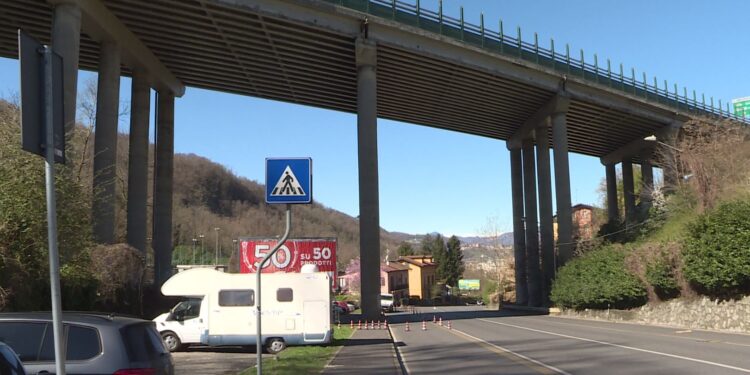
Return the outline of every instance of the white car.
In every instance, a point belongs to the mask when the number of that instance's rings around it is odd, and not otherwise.
[[[388,312],[392,312],[394,307],[393,302],[394,304],[394,298],[392,294],[387,294],[384,293],[380,294],[380,302],[381,310]]]

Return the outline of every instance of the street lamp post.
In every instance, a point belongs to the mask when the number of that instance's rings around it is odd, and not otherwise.
[[[646,141],[655,142],[678,152],[682,152],[684,151],[680,149],[663,142],[659,141],[655,135],[652,135],[642,138]]]
[[[197,240],[196,238],[192,238],[192,264],[195,265],[196,259],[196,244]]]
[[[236,251],[236,253],[234,254],[239,254],[239,248],[238,241],[237,239],[233,239],[232,242],[233,242],[233,246],[232,251]],[[231,255],[230,253],[230,257],[231,259]],[[234,255],[236,256],[238,255]]]
[[[215,227],[214,229],[216,234],[215,256],[215,261],[214,266],[218,265],[219,247],[219,233],[220,229],[219,227]]]
[[[201,242],[201,264],[203,264],[204,260],[204,254],[205,256],[204,249],[204,241],[205,235],[201,234],[198,236]]]

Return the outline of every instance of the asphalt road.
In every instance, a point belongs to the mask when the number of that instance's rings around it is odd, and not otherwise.
[[[407,371],[411,374],[456,373],[461,375],[498,373],[507,374],[734,374],[750,373],[750,335],[729,334],[620,323],[611,323],[536,315],[522,315],[506,311],[501,312],[484,310],[480,307],[421,308],[422,315],[390,315],[392,333]],[[432,314],[443,318],[443,326],[432,323]],[[411,319],[410,332],[406,332],[404,322]],[[427,321],[425,332],[420,328],[423,319]],[[451,320],[451,330],[446,327]]]

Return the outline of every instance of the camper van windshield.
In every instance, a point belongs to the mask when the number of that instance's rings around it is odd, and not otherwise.
[[[201,299],[195,298],[191,298],[177,304],[172,311],[173,316],[177,319],[189,319],[194,318],[199,316],[200,311]]]

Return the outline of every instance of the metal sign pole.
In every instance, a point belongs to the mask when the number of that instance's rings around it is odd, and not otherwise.
[[[257,375],[262,375],[262,348],[261,305],[261,272],[266,263],[270,261],[275,254],[285,242],[290,234],[291,226],[291,204],[286,204],[286,230],[282,237],[272,250],[271,252],[267,253],[256,268],[256,293],[257,297],[256,302],[257,313],[256,318],[257,329],[256,342],[256,359]]]
[[[63,339],[63,329],[61,307],[61,295],[59,277],[59,260],[57,244],[55,173],[54,167],[55,159],[55,150],[53,124],[52,51],[49,46],[45,46],[43,51],[44,57],[44,125],[46,133],[46,161],[45,165],[48,230],[49,260],[51,295],[54,338],[54,347],[56,367],[56,374],[65,375],[65,349]]]

